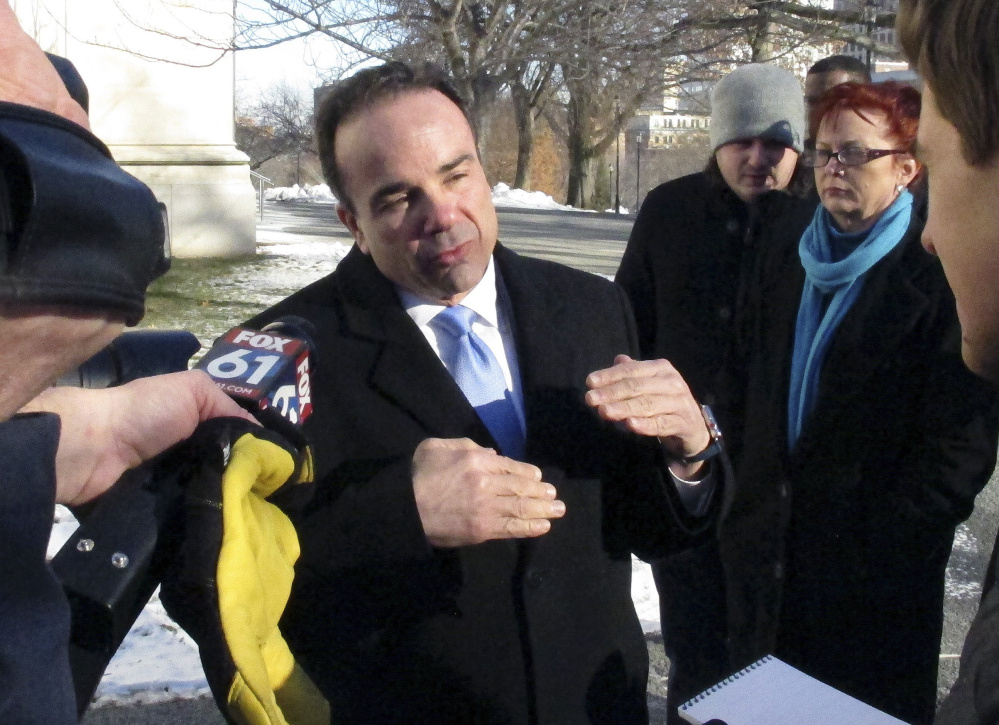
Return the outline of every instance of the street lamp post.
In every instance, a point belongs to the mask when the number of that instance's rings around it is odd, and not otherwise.
[[[869,43],[873,42],[873,36],[876,25],[878,8],[877,5],[877,0],[865,0],[864,5],[864,15],[866,36]],[[866,49],[866,63],[868,74],[872,73],[873,67],[873,55],[871,47],[869,45]]]
[[[620,129],[617,130],[616,145],[615,170],[615,214],[620,214],[620,158]],[[614,95],[615,109],[615,126],[619,123],[620,114],[619,101],[619,95]]]
[[[638,133],[636,139],[636,200],[635,207],[636,213],[641,203],[640,190],[640,163],[642,147],[643,137],[642,133]]]

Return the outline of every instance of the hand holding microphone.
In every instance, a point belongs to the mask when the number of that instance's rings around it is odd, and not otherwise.
[[[221,710],[239,713],[240,721],[262,725],[281,722],[300,723],[320,721],[298,716],[280,721],[275,713],[292,708],[284,698],[305,702],[310,713],[322,713],[325,702],[297,666],[280,637],[276,621],[288,597],[298,550],[296,534],[282,509],[301,507],[311,494],[311,457],[299,426],[311,412],[310,324],[288,317],[260,331],[236,327],[214,344],[198,365],[212,380],[192,371],[175,374],[204,381],[204,397],[236,402],[229,414],[186,429],[187,440],[145,464],[131,470],[87,513],[81,526],[51,562],[69,597],[73,614],[71,658],[79,714],[85,710],[110,659],[158,584],[163,581],[162,599],[171,614],[199,643],[206,674]],[[108,352],[79,376],[82,384],[115,385],[129,378],[130,360],[162,360],[166,354],[122,354],[122,350]],[[173,396],[147,396],[151,419],[160,419],[178,406]],[[116,388],[124,394],[136,385],[163,388],[168,377],[159,375]],[[219,590],[242,604],[236,610],[219,608]],[[82,395],[96,392],[58,387],[52,395]],[[264,427],[241,418],[243,409],[253,414]],[[267,719],[257,719],[242,711],[267,713]],[[252,615],[252,622],[233,616],[241,612]]]

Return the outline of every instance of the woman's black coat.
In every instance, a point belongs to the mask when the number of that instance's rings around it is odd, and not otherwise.
[[[810,216],[807,206],[794,205],[759,238],[764,261],[749,315],[755,320],[743,358],[748,363],[744,409],[732,417],[743,422],[736,483],[719,528],[719,546],[724,573],[732,667],[740,667],[771,651],[816,677],[910,723],[930,723],[934,712],[946,566],[956,525],[965,519],[995,466],[998,424],[995,392],[963,366],[955,303],[939,263],[919,243],[924,220],[916,213],[903,241],[868,273],[862,292],[837,328],[822,367],[816,403],[793,450],[787,450],[787,402],[795,324],[804,278],[797,245]]]

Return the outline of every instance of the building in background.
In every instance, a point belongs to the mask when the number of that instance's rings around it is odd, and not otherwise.
[[[894,27],[876,27],[877,16],[897,12],[898,0],[835,0],[835,8],[845,10],[860,10],[866,19],[863,25],[853,26],[853,30],[872,38],[882,44],[897,47]],[[866,63],[871,73],[895,72],[908,70],[908,64],[894,59],[883,57],[855,44],[847,43],[840,52],[858,58]]]
[[[149,185],[168,210],[173,255],[179,257],[231,256],[255,252],[255,193],[250,181],[248,157],[236,148],[234,140],[234,54],[222,50],[230,45],[233,35],[232,0],[200,0],[196,3],[126,2],[122,0],[13,0],[12,4],[23,27],[48,51],[70,58],[89,86],[91,128],[108,146],[120,165]]]
[[[640,143],[644,149],[670,148],[685,145],[702,136],[706,138],[710,120],[710,90],[713,83],[696,80],[668,88],[651,102],[642,106],[626,128],[625,143]]]

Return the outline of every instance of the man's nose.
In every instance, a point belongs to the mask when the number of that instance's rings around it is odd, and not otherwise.
[[[776,156],[771,149],[760,139],[754,139],[749,151],[751,164],[757,167],[774,165],[773,157]]]
[[[434,192],[427,193],[425,197],[426,209],[426,231],[429,235],[449,230],[457,221],[457,202],[455,195],[445,190],[439,190]]]

